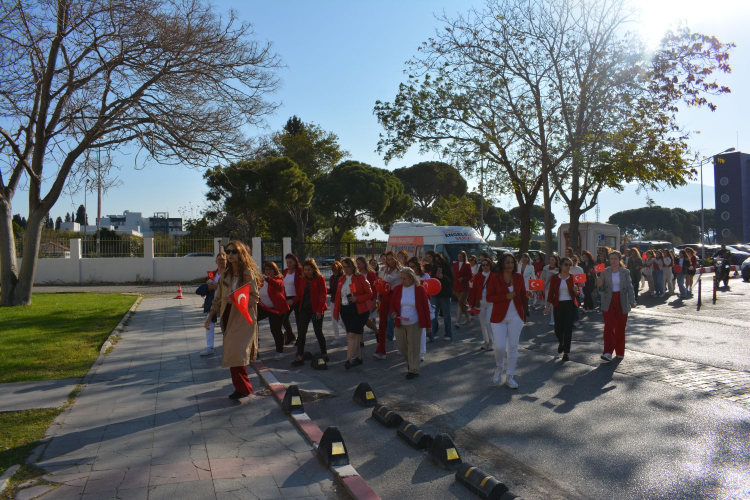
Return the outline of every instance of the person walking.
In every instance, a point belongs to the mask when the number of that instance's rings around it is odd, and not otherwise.
[[[468,311],[469,307],[467,302],[469,287],[469,283],[473,276],[471,266],[468,262],[466,251],[461,251],[458,255],[458,261],[453,263],[452,269],[453,273],[453,290],[457,298],[458,304],[458,310],[456,322],[454,327],[459,330],[459,323],[462,316],[465,316],[465,324],[467,325],[472,321]]]
[[[686,288],[688,293],[692,295],[692,288],[696,271],[698,266],[698,262],[697,255],[695,251],[692,247],[686,247],[685,250],[687,256],[690,262],[686,272],[685,271],[686,279]]]
[[[545,262],[546,258],[542,252],[537,252],[533,259],[532,265],[534,269],[535,277],[540,280],[542,273],[546,264]],[[544,294],[540,294],[541,298],[540,300],[535,293],[533,300],[533,304],[532,309],[538,309],[543,308],[542,302],[544,302],[543,295]]]
[[[670,295],[674,294],[674,281],[673,270],[672,270],[674,262],[673,254],[671,253],[669,249],[665,249],[662,251],[663,271],[663,289],[665,293]]]
[[[535,270],[532,264],[530,256],[528,253],[522,253],[519,265],[519,272],[523,277],[526,290],[529,290],[529,280],[534,279],[535,277]],[[528,321],[530,313],[529,301],[524,301],[524,322]]]
[[[476,275],[480,270],[480,268],[476,255],[470,255],[468,260],[471,267],[472,275]]]
[[[331,269],[332,273],[328,282],[329,308],[333,306],[339,281],[344,276],[342,264],[338,261],[332,263]],[[332,327],[334,335],[334,339],[330,342],[330,346],[336,346],[340,345],[340,329],[344,327],[343,323],[332,315],[331,318]]]
[[[297,357],[290,365],[295,366],[300,366],[304,364],[304,353],[307,331],[311,320],[314,332],[319,344],[320,352],[323,358],[327,363],[328,359],[325,337],[322,330],[324,313],[328,308],[326,301],[327,292],[325,279],[320,272],[314,258],[307,258],[303,264],[303,273],[293,302],[298,311]]]
[[[550,287],[544,312],[546,316],[552,309],[554,316],[555,334],[558,340],[558,353],[563,353],[562,361],[567,361],[570,353],[573,327],[576,319],[576,310],[578,306],[577,295],[573,277],[570,271],[572,267],[572,262],[568,257],[561,258],[560,272],[550,277]]]
[[[438,317],[442,311],[445,332],[444,341],[448,341],[452,340],[451,310],[451,299],[453,292],[453,279],[450,267],[441,254],[435,254],[434,268],[435,274],[432,276],[441,283],[441,290],[430,299],[434,307],[434,315],[432,323],[432,327],[429,338],[430,342],[434,341],[435,336],[439,330]]]
[[[687,275],[687,271],[691,263],[686,251],[684,250],[680,250],[674,266],[673,271],[675,274],[681,298],[684,299],[688,298],[688,291],[685,285]]]
[[[228,265],[220,280],[209,314],[218,314],[223,335],[222,366],[230,369],[234,392],[229,395],[229,399],[239,399],[247,397],[254,391],[245,368],[249,362],[256,359],[258,351],[257,316],[258,291],[263,281],[258,268],[245,245],[237,240],[232,240],[225,247]],[[239,310],[233,306],[230,294],[249,283],[248,312],[253,323],[248,322]],[[210,316],[205,323],[206,330],[210,325]]]
[[[541,277],[545,282],[545,302],[548,302],[550,282],[551,278],[555,275],[559,273],[560,269],[559,262],[559,258],[557,254],[552,254],[549,259],[549,264],[545,266],[542,272]],[[552,314],[550,318],[549,326],[554,326],[554,314]]]
[[[409,255],[407,251],[403,249],[401,249],[396,255],[396,257],[399,263],[399,269],[406,266],[409,258]]]
[[[502,376],[506,375],[505,385],[512,389],[518,389],[518,384],[514,378],[518,354],[518,347],[521,331],[524,325],[524,311],[523,302],[528,299],[523,277],[517,270],[517,262],[514,255],[507,253],[501,256],[499,263],[501,271],[490,278],[487,287],[487,301],[492,303],[491,324],[496,365],[496,370],[492,381],[497,384],[502,383]]]
[[[268,317],[271,332],[275,343],[276,351],[275,359],[279,360],[283,359],[284,335],[282,330],[283,320],[290,307],[286,300],[283,276],[274,262],[269,261],[264,264],[263,272],[264,274],[263,283],[259,291],[258,323]]]
[[[284,278],[285,292],[287,301],[294,301],[302,274],[302,267],[296,255],[290,253],[285,256],[286,266],[284,273]],[[283,323],[285,334],[285,345],[293,345],[296,341],[296,337],[293,332],[290,321],[290,317],[293,312],[295,319],[295,324],[298,325],[298,314],[296,308],[290,308],[285,317]]]
[[[602,303],[601,307],[604,317],[604,350],[601,358],[608,362],[612,361],[612,353],[615,352],[618,359],[623,359],[625,351],[625,332],[628,315],[632,307],[635,307],[635,297],[631,277],[629,271],[621,266],[622,255],[617,251],[613,251],[610,255],[610,267],[597,277],[597,286],[602,292]]]
[[[583,299],[582,292],[583,285],[579,285],[574,279],[575,286],[574,290],[576,294],[575,298],[576,302],[575,315],[574,327],[579,328],[581,316],[580,309],[580,304]],[[575,253],[571,259],[571,266],[569,272],[572,276],[585,274],[582,268],[579,264],[580,262],[580,257]]]
[[[390,315],[390,302],[393,288],[400,283],[400,271],[401,265],[393,251],[388,251],[386,254],[386,261],[384,266],[379,273],[379,278],[388,283],[390,287],[390,291],[380,294],[379,316],[378,345],[373,356],[375,359],[382,360],[386,359],[386,340],[394,340],[394,323]]]
[[[493,337],[491,323],[492,303],[487,300],[487,287],[491,278],[496,273],[492,273],[493,263],[488,257],[481,260],[481,271],[475,275],[470,284],[469,303],[472,307],[479,310],[479,319],[480,327],[484,343],[480,346],[480,350],[488,350],[493,349]]]
[[[375,286],[378,278],[377,274],[365,257],[360,256],[357,257],[355,262],[358,272],[366,277],[370,284],[373,295],[373,305],[377,297],[377,293],[375,290]],[[376,328],[377,308],[375,306],[370,313],[366,326],[374,333],[376,333]]]
[[[429,304],[427,294],[415,272],[409,267],[401,267],[400,274],[402,283],[394,287],[390,308],[391,316],[394,320],[395,328],[395,334],[399,350],[407,364],[407,381],[416,378],[419,374],[421,339],[423,329],[431,327]]]
[[[654,278],[654,274],[655,252],[652,250],[647,250],[645,253],[646,257],[644,260],[644,268],[642,271],[646,278],[648,286],[648,295],[653,297],[656,293],[656,290]]]
[[[413,270],[420,282],[420,283],[424,283],[425,280],[430,279],[430,275],[425,270],[417,257],[411,257],[407,263],[408,267]],[[420,360],[423,361],[426,354],[426,333],[427,329],[423,327],[421,337]],[[428,293],[427,297],[430,314],[430,318],[432,317],[434,306],[430,303],[431,298]]]
[[[366,277],[360,274],[353,259],[346,257],[341,260],[345,276],[339,281],[335,297],[333,314],[336,319],[340,318],[344,324],[347,332],[348,342],[346,358],[344,368],[348,370],[355,366],[363,364],[361,353],[361,344],[365,325],[368,319],[372,303],[373,292]]]
[[[662,253],[660,250],[654,250],[654,256],[652,263],[653,276],[655,291],[655,295],[658,297],[664,297],[664,263]]]
[[[583,288],[584,298],[584,303],[583,308],[585,313],[590,313],[595,311],[594,298],[593,296],[596,290],[596,285],[595,280],[596,276],[595,269],[595,263],[594,258],[590,251],[586,250],[582,251],[583,259],[581,267],[586,275],[586,281]]]
[[[435,272],[434,261],[436,253],[432,250],[429,250],[425,253],[423,267],[424,271],[430,275],[430,276],[434,276]]]
[[[217,268],[213,273],[213,278],[207,278],[206,285],[208,292],[205,296],[204,301],[204,312],[210,320],[209,326],[206,330],[206,346],[199,355],[203,357],[215,354],[214,346],[215,342],[215,328],[217,317],[215,314],[209,314],[216,290],[218,286],[221,275],[226,268],[227,260],[225,252],[221,249],[215,259]]]
[[[637,247],[629,249],[630,257],[627,259],[626,266],[630,273],[631,278],[634,291],[635,302],[637,303],[641,280],[641,274],[643,267],[643,261]]]

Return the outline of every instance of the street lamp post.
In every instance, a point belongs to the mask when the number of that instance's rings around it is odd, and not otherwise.
[[[703,166],[709,159],[713,159],[717,155],[730,152],[734,152],[735,148],[729,148],[725,150],[710,157],[707,157],[700,161],[700,170],[701,192],[701,260],[705,262],[705,244],[704,240],[705,236],[704,206],[703,183]]]

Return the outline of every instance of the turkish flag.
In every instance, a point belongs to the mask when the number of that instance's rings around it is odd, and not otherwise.
[[[250,286],[250,282],[229,295],[233,304],[239,311],[249,324],[253,324],[253,322],[248,309],[249,308]]]
[[[545,281],[543,280],[530,279],[529,282],[529,289],[530,291],[539,290],[544,290],[545,286]]]
[[[356,283],[353,281],[352,281],[349,286],[350,291],[352,294],[356,294]]]
[[[605,271],[606,267],[604,263],[599,263],[601,264],[596,264],[594,267],[595,272],[597,273],[601,273]]]
[[[573,277],[574,283],[585,283],[586,281],[586,275],[584,274],[574,274]]]
[[[207,271],[208,279],[212,280],[213,281],[216,275],[217,271]]]

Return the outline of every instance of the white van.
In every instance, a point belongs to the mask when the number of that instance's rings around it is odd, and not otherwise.
[[[596,257],[598,247],[605,246],[614,249],[620,249],[621,239],[619,227],[615,225],[595,222],[579,222],[579,235],[578,242],[579,254],[584,250],[588,250]],[[558,244],[558,252],[560,256],[564,255],[565,249],[571,245],[569,230],[569,224],[565,223],[560,225],[557,232]]]
[[[403,249],[411,256],[416,256],[420,259],[424,258],[425,252],[432,250],[447,257],[449,261],[457,261],[459,252],[464,251],[469,255],[475,254],[478,258],[481,253],[485,252],[494,258],[494,254],[489,245],[476,230],[470,227],[448,226],[437,226],[431,223],[413,222],[398,222],[393,225],[388,238],[386,250],[397,252]]]

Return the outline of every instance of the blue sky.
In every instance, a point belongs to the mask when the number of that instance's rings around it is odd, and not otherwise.
[[[260,134],[279,129],[292,114],[316,123],[339,136],[342,147],[350,152],[353,159],[391,169],[435,158],[419,156],[415,147],[403,158],[386,165],[375,150],[381,128],[371,111],[376,100],[392,100],[403,76],[404,62],[416,53],[417,47],[440,26],[434,14],[464,12],[477,1],[422,0],[365,2],[338,0],[309,2],[301,1],[222,0],[213,2],[219,12],[235,9],[240,18],[253,23],[258,39],[272,41],[287,67],[280,71],[284,86],[275,97],[284,104],[269,121],[267,130],[254,130],[249,133]],[[721,78],[734,92],[717,100],[718,111],[691,110],[681,113],[681,121],[687,130],[700,131],[691,141],[691,147],[707,156],[732,146],[750,152],[750,131],[745,126],[749,109],[746,93],[750,79],[750,34],[745,26],[750,14],[750,2],[743,0],[725,0],[719,8],[705,1],[689,0],[636,0],[635,4],[642,9],[641,22],[636,26],[653,45],[668,25],[684,20],[691,29],[716,36],[723,42],[733,41],[737,46],[730,58],[734,73]],[[175,216],[191,206],[198,208],[204,204],[206,191],[201,171],[154,165],[139,170],[133,169],[134,155],[119,158],[121,186],[109,192],[103,202],[103,214],[115,214],[127,209],[149,215],[158,211],[168,211]],[[700,186],[692,184],[680,189],[649,194],[661,206],[682,207],[691,210],[700,208]],[[645,205],[645,194],[637,195],[631,187],[621,194],[607,193],[600,198],[601,220],[605,221],[612,212]],[[53,217],[69,212],[83,202],[83,192],[72,197],[63,195],[51,212]],[[704,169],[706,207],[713,207],[713,174],[710,166]],[[26,193],[17,192],[13,212],[27,215]],[[88,213],[95,214],[95,196],[88,194]],[[567,220],[563,207],[554,206],[558,221]],[[512,199],[505,198],[498,205],[508,208],[513,206]],[[587,220],[595,220],[592,211]],[[378,230],[372,236],[383,236]]]

